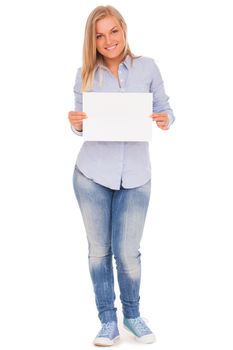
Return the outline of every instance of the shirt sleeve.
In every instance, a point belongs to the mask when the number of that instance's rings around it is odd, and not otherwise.
[[[79,136],[82,136],[83,134],[83,132],[81,131],[79,131],[76,129],[71,125],[71,130],[76,134]]]
[[[153,113],[165,112],[168,114],[169,120],[168,128],[170,127],[173,122],[174,122],[175,118],[173,111],[170,106],[169,102],[169,96],[167,96],[164,89],[164,85],[162,77],[159,69],[157,65],[153,59],[152,60],[152,80],[150,90],[153,94]]]
[[[81,73],[81,68],[78,68],[78,69],[75,80],[75,84],[73,88],[74,96],[75,111],[83,112],[82,94],[81,89],[82,84]],[[84,132],[76,130],[71,124],[71,128],[73,132],[79,136],[82,136]]]

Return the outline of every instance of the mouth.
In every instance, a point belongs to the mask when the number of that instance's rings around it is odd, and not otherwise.
[[[119,44],[116,44],[111,46],[107,48],[104,48],[109,51],[113,51],[117,46]]]

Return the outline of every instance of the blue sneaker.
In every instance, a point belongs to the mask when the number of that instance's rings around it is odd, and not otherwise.
[[[155,336],[145,322],[141,317],[136,317],[138,318],[129,318],[131,319],[124,318],[123,322],[124,326],[124,328],[134,335],[136,340],[141,343],[147,344],[148,343],[153,343],[156,341]]]
[[[117,323],[116,321],[110,321],[112,322],[103,323],[101,329],[94,340],[94,345],[99,346],[110,346],[117,342],[120,338]]]

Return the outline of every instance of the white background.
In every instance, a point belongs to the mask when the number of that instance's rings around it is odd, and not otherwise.
[[[138,345],[122,330],[122,340],[118,348],[127,349],[134,346],[165,350],[220,349],[229,350],[233,348],[232,331],[233,322],[232,251],[232,177],[232,116],[232,15],[229,1],[146,0],[140,1],[112,0],[111,4],[118,8],[128,22],[130,47],[134,53],[153,57],[159,66],[176,120],[169,131],[163,131],[154,126],[154,139],[150,145],[152,169],[152,194],[141,248],[142,262],[141,312],[157,335],[157,343],[152,345]],[[95,307],[94,297],[87,264],[87,246],[84,228],[72,186],[72,177],[75,160],[83,140],[71,131],[67,115],[74,107],[73,87],[76,71],[81,64],[84,26],[88,15],[95,6],[107,3],[74,0],[20,1],[1,1],[0,10],[1,59],[0,72],[1,125],[0,129],[1,171],[0,194],[1,205],[0,280],[1,349],[47,350],[74,349],[92,349],[92,341],[100,326]],[[121,306],[117,299],[118,314],[121,328]]]

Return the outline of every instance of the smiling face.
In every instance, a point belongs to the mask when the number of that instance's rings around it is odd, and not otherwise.
[[[114,60],[118,58],[120,59],[122,53],[125,47],[125,42],[124,33],[122,28],[116,19],[116,18],[108,16],[103,19],[97,21],[96,26],[96,47],[98,52],[103,56],[106,61]]]

